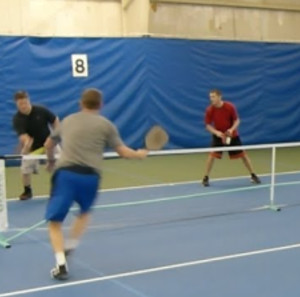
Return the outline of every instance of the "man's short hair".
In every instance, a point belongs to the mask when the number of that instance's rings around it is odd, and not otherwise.
[[[86,89],[82,94],[81,99],[82,106],[88,109],[99,109],[102,105],[102,93],[100,90],[93,88],[88,88],[90,89]]]
[[[214,93],[218,96],[222,96],[222,94],[221,90],[217,89],[212,89],[212,91],[211,89],[209,93]]]
[[[27,92],[23,90],[21,90],[17,91],[14,95],[14,100],[17,101],[21,99],[29,98],[29,96]]]

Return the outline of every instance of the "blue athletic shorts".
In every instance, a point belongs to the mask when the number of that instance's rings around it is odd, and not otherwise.
[[[64,220],[72,205],[74,201],[79,205],[81,214],[85,213],[90,212],[91,208],[97,197],[100,182],[100,178],[98,174],[85,174],[79,173],[64,169],[58,169],[54,174],[52,182],[52,188],[50,198],[47,206],[45,218],[49,221],[61,222]]]

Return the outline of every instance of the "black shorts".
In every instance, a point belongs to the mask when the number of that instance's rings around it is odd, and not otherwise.
[[[222,139],[214,135],[213,136],[211,146],[213,147],[217,147],[236,146],[241,146],[242,144],[242,143],[239,136],[233,137],[231,140],[231,141],[230,145],[227,145],[223,144]],[[246,154],[245,153],[243,150],[235,150],[233,151],[228,151],[229,157],[232,159],[234,159],[242,157]],[[216,158],[222,158],[222,153],[224,152],[211,152],[211,155]]]

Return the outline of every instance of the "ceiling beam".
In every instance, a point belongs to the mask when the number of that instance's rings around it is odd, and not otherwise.
[[[260,3],[259,2],[255,3],[249,3],[243,2],[239,0],[150,0],[150,2],[155,4],[159,3],[178,4],[188,4],[208,6],[228,7],[237,8],[259,9],[272,10],[285,11],[289,11],[300,12],[300,3],[298,4],[286,3],[286,0],[282,0],[282,3],[265,3],[265,1]]]

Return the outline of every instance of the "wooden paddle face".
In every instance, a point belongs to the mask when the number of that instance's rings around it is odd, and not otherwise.
[[[145,140],[146,148],[149,150],[161,150],[167,143],[169,139],[169,137],[166,131],[161,127],[157,125],[152,127],[147,134]]]

